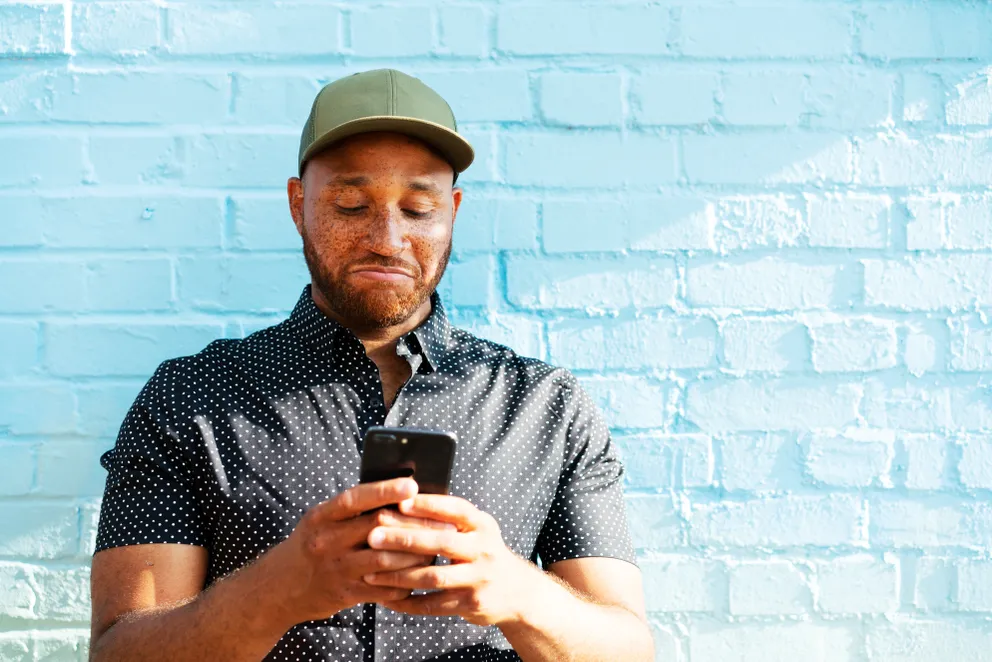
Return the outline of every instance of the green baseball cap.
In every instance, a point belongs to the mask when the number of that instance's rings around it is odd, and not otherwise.
[[[299,152],[299,172],[302,177],[303,168],[308,159],[337,141],[357,134],[376,131],[396,132],[416,138],[430,145],[446,159],[458,174],[467,169],[474,159],[474,151],[469,142],[458,133],[454,115],[449,105],[438,93],[418,79],[394,69],[379,69],[353,74],[325,85],[317,94],[302,133]]]

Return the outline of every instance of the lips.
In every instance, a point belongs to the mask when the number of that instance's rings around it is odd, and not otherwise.
[[[406,280],[413,280],[414,276],[409,271],[399,268],[391,267],[369,266],[356,268],[351,272],[360,277],[383,282],[402,282]]]

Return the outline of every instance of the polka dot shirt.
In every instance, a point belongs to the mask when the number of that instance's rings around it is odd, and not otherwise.
[[[571,373],[451,326],[436,292],[431,295],[432,312],[421,326],[397,340],[397,353],[409,361],[413,372],[386,411],[378,369],[355,334],[320,313],[306,287],[288,320],[241,339],[217,340],[195,355],[163,362],[143,389],[126,415],[115,446],[99,459],[108,472],[95,551],[123,545],[173,543],[203,546],[209,550],[207,585],[246,564],[286,538],[308,508],[358,484],[362,436],[372,424],[454,431],[458,440],[450,490],[496,518],[508,547],[521,557],[546,566],[565,559],[594,556],[634,561],[622,499],[622,467],[601,414]],[[474,626],[456,617],[408,616],[371,603],[347,609],[323,620],[300,623],[289,630],[267,656],[267,660],[411,661],[416,660],[502,661],[519,659],[498,628]]]

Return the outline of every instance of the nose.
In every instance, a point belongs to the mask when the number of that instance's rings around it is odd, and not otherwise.
[[[386,205],[381,208],[374,216],[370,224],[367,235],[370,249],[374,252],[383,255],[397,255],[403,251],[405,240],[403,224],[403,220],[398,210]]]

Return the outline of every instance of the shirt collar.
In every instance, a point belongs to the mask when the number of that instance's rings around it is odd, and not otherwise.
[[[451,327],[436,289],[430,296],[432,310],[429,316],[421,325],[401,337],[412,353],[422,352],[426,360],[427,367],[430,372],[436,371],[448,349],[451,338]],[[313,300],[311,293],[311,287],[309,283],[304,289],[289,318],[290,323],[307,344],[319,352],[328,352],[332,350],[337,336],[344,333],[354,336],[350,330],[322,313]]]

